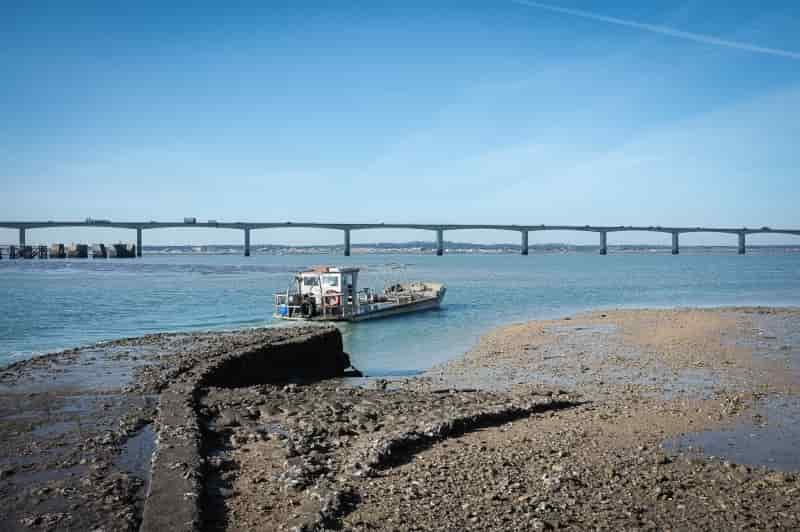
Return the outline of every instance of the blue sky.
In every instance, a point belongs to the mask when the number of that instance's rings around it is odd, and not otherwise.
[[[646,2],[564,0],[543,6],[535,2],[490,0],[438,2],[322,2],[192,3],[136,2],[120,8],[109,2],[5,2],[0,5],[0,219],[57,219],[174,220],[189,216],[217,220],[669,225],[800,226],[800,149],[800,6],[795,2],[652,1]],[[147,243],[239,242],[241,234],[224,231],[148,231]],[[256,231],[254,243],[338,243],[340,233],[299,230]],[[129,232],[69,229],[32,231],[28,241],[130,239]],[[354,232],[354,242],[430,238],[426,233],[403,231]],[[516,241],[517,236],[490,232],[448,233],[453,240]],[[592,234],[531,234],[531,242],[564,241],[595,243]],[[614,235],[614,242],[660,241],[657,234]],[[726,236],[692,235],[688,243],[732,243]],[[0,241],[13,242],[17,233],[0,229]]]

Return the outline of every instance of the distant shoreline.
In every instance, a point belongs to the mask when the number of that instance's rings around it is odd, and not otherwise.
[[[202,246],[181,245],[167,246],[143,246],[143,253],[152,255],[175,254],[198,254],[215,255],[242,254],[244,248],[240,245],[215,244]],[[436,244],[424,242],[413,242],[397,244],[386,243],[366,244],[353,244],[351,250],[353,254],[435,254]],[[343,255],[343,247],[339,245],[295,246],[281,245],[252,245],[252,254],[277,255]],[[520,246],[513,244],[482,244],[445,242],[445,254],[473,254],[477,255],[496,254],[520,254]],[[528,246],[531,254],[598,253],[598,247],[594,245],[578,245],[554,243]],[[671,253],[671,245],[659,245],[632,244],[628,245],[607,246],[609,254],[620,253]],[[681,253],[704,254],[736,254],[737,246],[682,245]],[[800,245],[748,245],[748,252],[783,254],[800,253]]]
[[[242,255],[245,247],[240,244],[215,244],[199,245],[179,244],[177,245],[146,245],[141,249],[144,255]],[[352,243],[351,248],[352,255],[383,254],[410,255],[427,255],[436,253],[436,242],[420,241],[396,243]],[[270,255],[344,255],[344,247],[340,244],[321,245],[253,244],[251,248],[251,254]],[[503,243],[489,244],[444,241],[444,254],[488,255],[520,254],[521,248],[519,244]],[[529,254],[560,254],[575,253],[598,254],[599,247],[593,244],[583,245],[563,243],[530,244]],[[671,246],[667,244],[621,244],[607,246],[608,254],[671,254]],[[737,254],[737,245],[681,245],[681,253],[696,254]],[[747,245],[748,253],[787,254],[800,253],[800,243],[795,245]],[[0,251],[3,259],[8,258],[8,249],[13,244],[0,244]],[[93,242],[89,246],[100,245]]]

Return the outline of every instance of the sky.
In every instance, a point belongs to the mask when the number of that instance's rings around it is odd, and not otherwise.
[[[558,1],[554,4],[523,0],[275,2],[59,2],[3,1],[0,10],[0,220],[140,220],[295,221],[341,222],[800,227],[800,4],[794,1]],[[240,231],[175,229],[145,232],[145,244],[241,243]],[[29,231],[28,242],[131,240],[132,231],[70,228]],[[253,232],[253,243],[338,243],[341,232],[282,228]],[[427,232],[378,230],[353,233],[353,243],[431,239]],[[446,233],[448,241],[516,242],[519,235],[487,231]],[[531,242],[596,243],[597,236],[580,233],[531,233]],[[669,235],[636,233],[610,236],[609,243],[668,243]],[[729,235],[684,235],[681,242],[734,244]],[[797,237],[752,237],[752,243],[795,242]],[[0,243],[16,242],[16,231],[0,229]]]

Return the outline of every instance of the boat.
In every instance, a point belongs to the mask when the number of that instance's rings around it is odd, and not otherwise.
[[[374,291],[369,288],[358,289],[359,268],[349,267],[319,267],[297,273],[289,289],[274,295],[275,318],[283,320],[328,321],[341,321],[356,322],[439,308],[446,292],[446,288],[442,283],[423,282],[394,283],[379,291]]]

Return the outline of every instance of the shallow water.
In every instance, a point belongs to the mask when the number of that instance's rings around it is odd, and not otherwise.
[[[800,438],[800,399],[793,397],[779,397],[759,402],[749,415],[744,415],[735,425],[724,430],[691,433],[665,441],[663,447],[673,452],[692,451],[734,462],[787,471],[800,471],[800,454],[797,449]]]
[[[290,256],[259,255],[254,257],[193,255],[149,256],[134,260],[94,260],[0,261],[0,364],[39,353],[100,341],[154,332],[223,329],[272,324],[272,292],[286,289],[293,271],[318,264],[357,265],[363,268],[360,285],[377,287],[389,282],[415,279],[442,281],[449,287],[442,310],[382,320],[341,326],[347,351],[351,353],[354,365],[370,375],[410,375],[463,353],[485,332],[498,325],[531,319],[557,317],[595,308],[750,305],[800,306],[800,254],[751,253],[745,256],[697,254],[626,254],[603,256],[585,253],[535,255],[432,255]]]
[[[151,458],[156,446],[156,433],[152,424],[147,424],[141,428],[134,435],[127,439],[120,453],[115,462],[115,467],[132,474],[144,481],[145,485],[144,491],[146,492],[149,484],[151,473]]]

